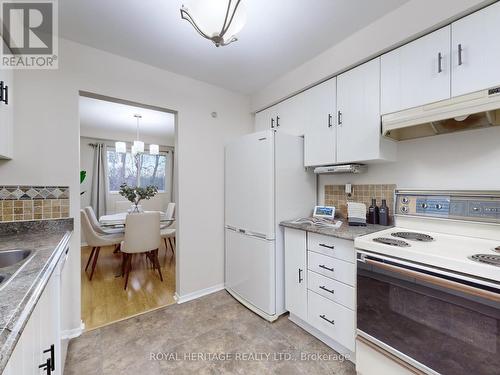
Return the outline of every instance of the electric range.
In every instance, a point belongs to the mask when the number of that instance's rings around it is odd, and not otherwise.
[[[357,238],[355,242],[358,269],[357,282],[357,301],[358,337],[368,341],[420,371],[429,374],[468,374],[483,375],[495,373],[500,366],[500,192],[398,190],[396,194],[395,227]]]

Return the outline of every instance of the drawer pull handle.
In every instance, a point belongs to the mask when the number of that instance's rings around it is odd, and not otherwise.
[[[324,315],[320,315],[319,317],[324,320],[328,322],[333,325],[335,325],[335,323],[333,319],[331,320],[327,319],[325,315],[323,314]]]
[[[325,269],[329,271],[334,272],[334,268],[330,268],[325,265],[319,265],[319,267]]]
[[[332,294],[334,294],[334,290],[333,289],[331,290],[327,288],[324,286],[320,286],[319,288]]]
[[[302,276],[302,272],[303,270],[299,268],[298,271],[298,280],[299,284],[302,283],[303,279]]]
[[[335,247],[334,245],[319,244],[320,247],[328,248],[333,250]]]

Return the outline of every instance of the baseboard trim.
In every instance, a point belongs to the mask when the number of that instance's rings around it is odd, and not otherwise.
[[[333,349],[338,353],[344,355],[346,359],[355,364],[355,352],[348,349],[339,343],[335,341],[305,321],[295,315],[291,313],[290,314],[288,319],[312,335]]]
[[[224,283],[222,283],[211,287],[200,290],[190,293],[184,295],[180,295],[176,292],[174,296],[174,298],[178,304],[180,304],[208,295],[219,291],[224,289]]]
[[[72,329],[67,330],[63,330],[61,333],[61,339],[64,340],[69,340],[73,338],[75,338],[81,335],[83,332],[85,328],[85,325],[83,321],[81,321],[80,327]]]

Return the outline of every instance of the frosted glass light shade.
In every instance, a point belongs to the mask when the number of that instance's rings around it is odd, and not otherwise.
[[[133,146],[135,149],[136,153],[143,153],[144,151],[144,142],[137,140],[135,140],[133,144]]]
[[[224,25],[227,10],[230,0],[190,0],[185,2],[185,9],[187,10],[195,23],[203,33],[210,37],[220,36],[219,35]],[[235,14],[230,26],[227,30],[223,37],[224,41],[228,42],[240,32],[245,25],[247,16],[246,8],[243,1],[241,1],[238,6]],[[229,18],[233,14],[238,0],[232,0],[229,14]]]
[[[149,151],[151,155],[158,155],[159,153],[159,145],[155,144],[151,144],[149,147]]]
[[[115,142],[115,151],[118,153],[126,153],[126,143],[124,142]]]

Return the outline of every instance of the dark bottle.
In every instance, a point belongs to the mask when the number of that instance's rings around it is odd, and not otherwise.
[[[368,223],[371,224],[378,224],[379,222],[379,209],[376,205],[376,199],[372,198],[372,202],[371,205],[368,210]]]
[[[382,199],[382,203],[380,208],[379,211],[379,224],[381,225],[388,226],[389,224],[389,209],[386,203],[386,199]]]

